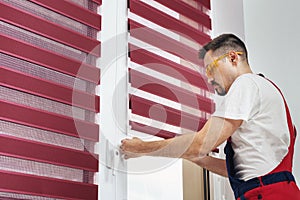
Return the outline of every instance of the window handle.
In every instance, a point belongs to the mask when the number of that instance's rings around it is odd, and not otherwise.
[[[120,167],[120,163],[121,159],[119,148],[114,147],[107,139],[106,143],[106,147],[105,164],[108,169],[112,170],[112,175],[115,176],[116,174],[116,170]]]

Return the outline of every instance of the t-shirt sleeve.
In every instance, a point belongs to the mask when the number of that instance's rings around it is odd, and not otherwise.
[[[216,109],[212,116],[221,117],[231,119],[242,120],[246,121],[250,120],[253,116],[258,110],[260,105],[259,98],[258,86],[251,78],[247,77],[240,77],[233,83],[228,92]]]

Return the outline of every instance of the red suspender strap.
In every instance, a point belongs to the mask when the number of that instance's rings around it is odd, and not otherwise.
[[[270,80],[269,80],[278,90],[280,93],[284,101],[285,105],[287,121],[289,129],[290,135],[290,142],[289,151],[288,153],[282,161],[270,174],[282,171],[292,171],[293,156],[294,150],[294,146],[296,135],[296,131],[294,126],[293,125],[289,110],[285,99],[280,89]]]

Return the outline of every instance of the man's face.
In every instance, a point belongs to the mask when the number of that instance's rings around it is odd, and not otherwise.
[[[217,57],[212,55],[212,51],[208,51],[205,56],[204,59],[204,65],[206,69],[206,75],[208,79],[208,83],[211,84],[217,93],[218,94],[222,96],[226,95],[227,91],[226,90],[226,80],[224,76],[225,74],[226,76],[226,71],[223,69],[227,66],[223,66],[227,64],[224,61],[225,58],[226,60],[226,55],[217,56]]]

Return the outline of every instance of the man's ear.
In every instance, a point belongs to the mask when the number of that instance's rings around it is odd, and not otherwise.
[[[231,50],[228,54],[230,62],[234,65],[236,65],[237,64],[238,56],[236,52],[232,50],[232,52]]]

